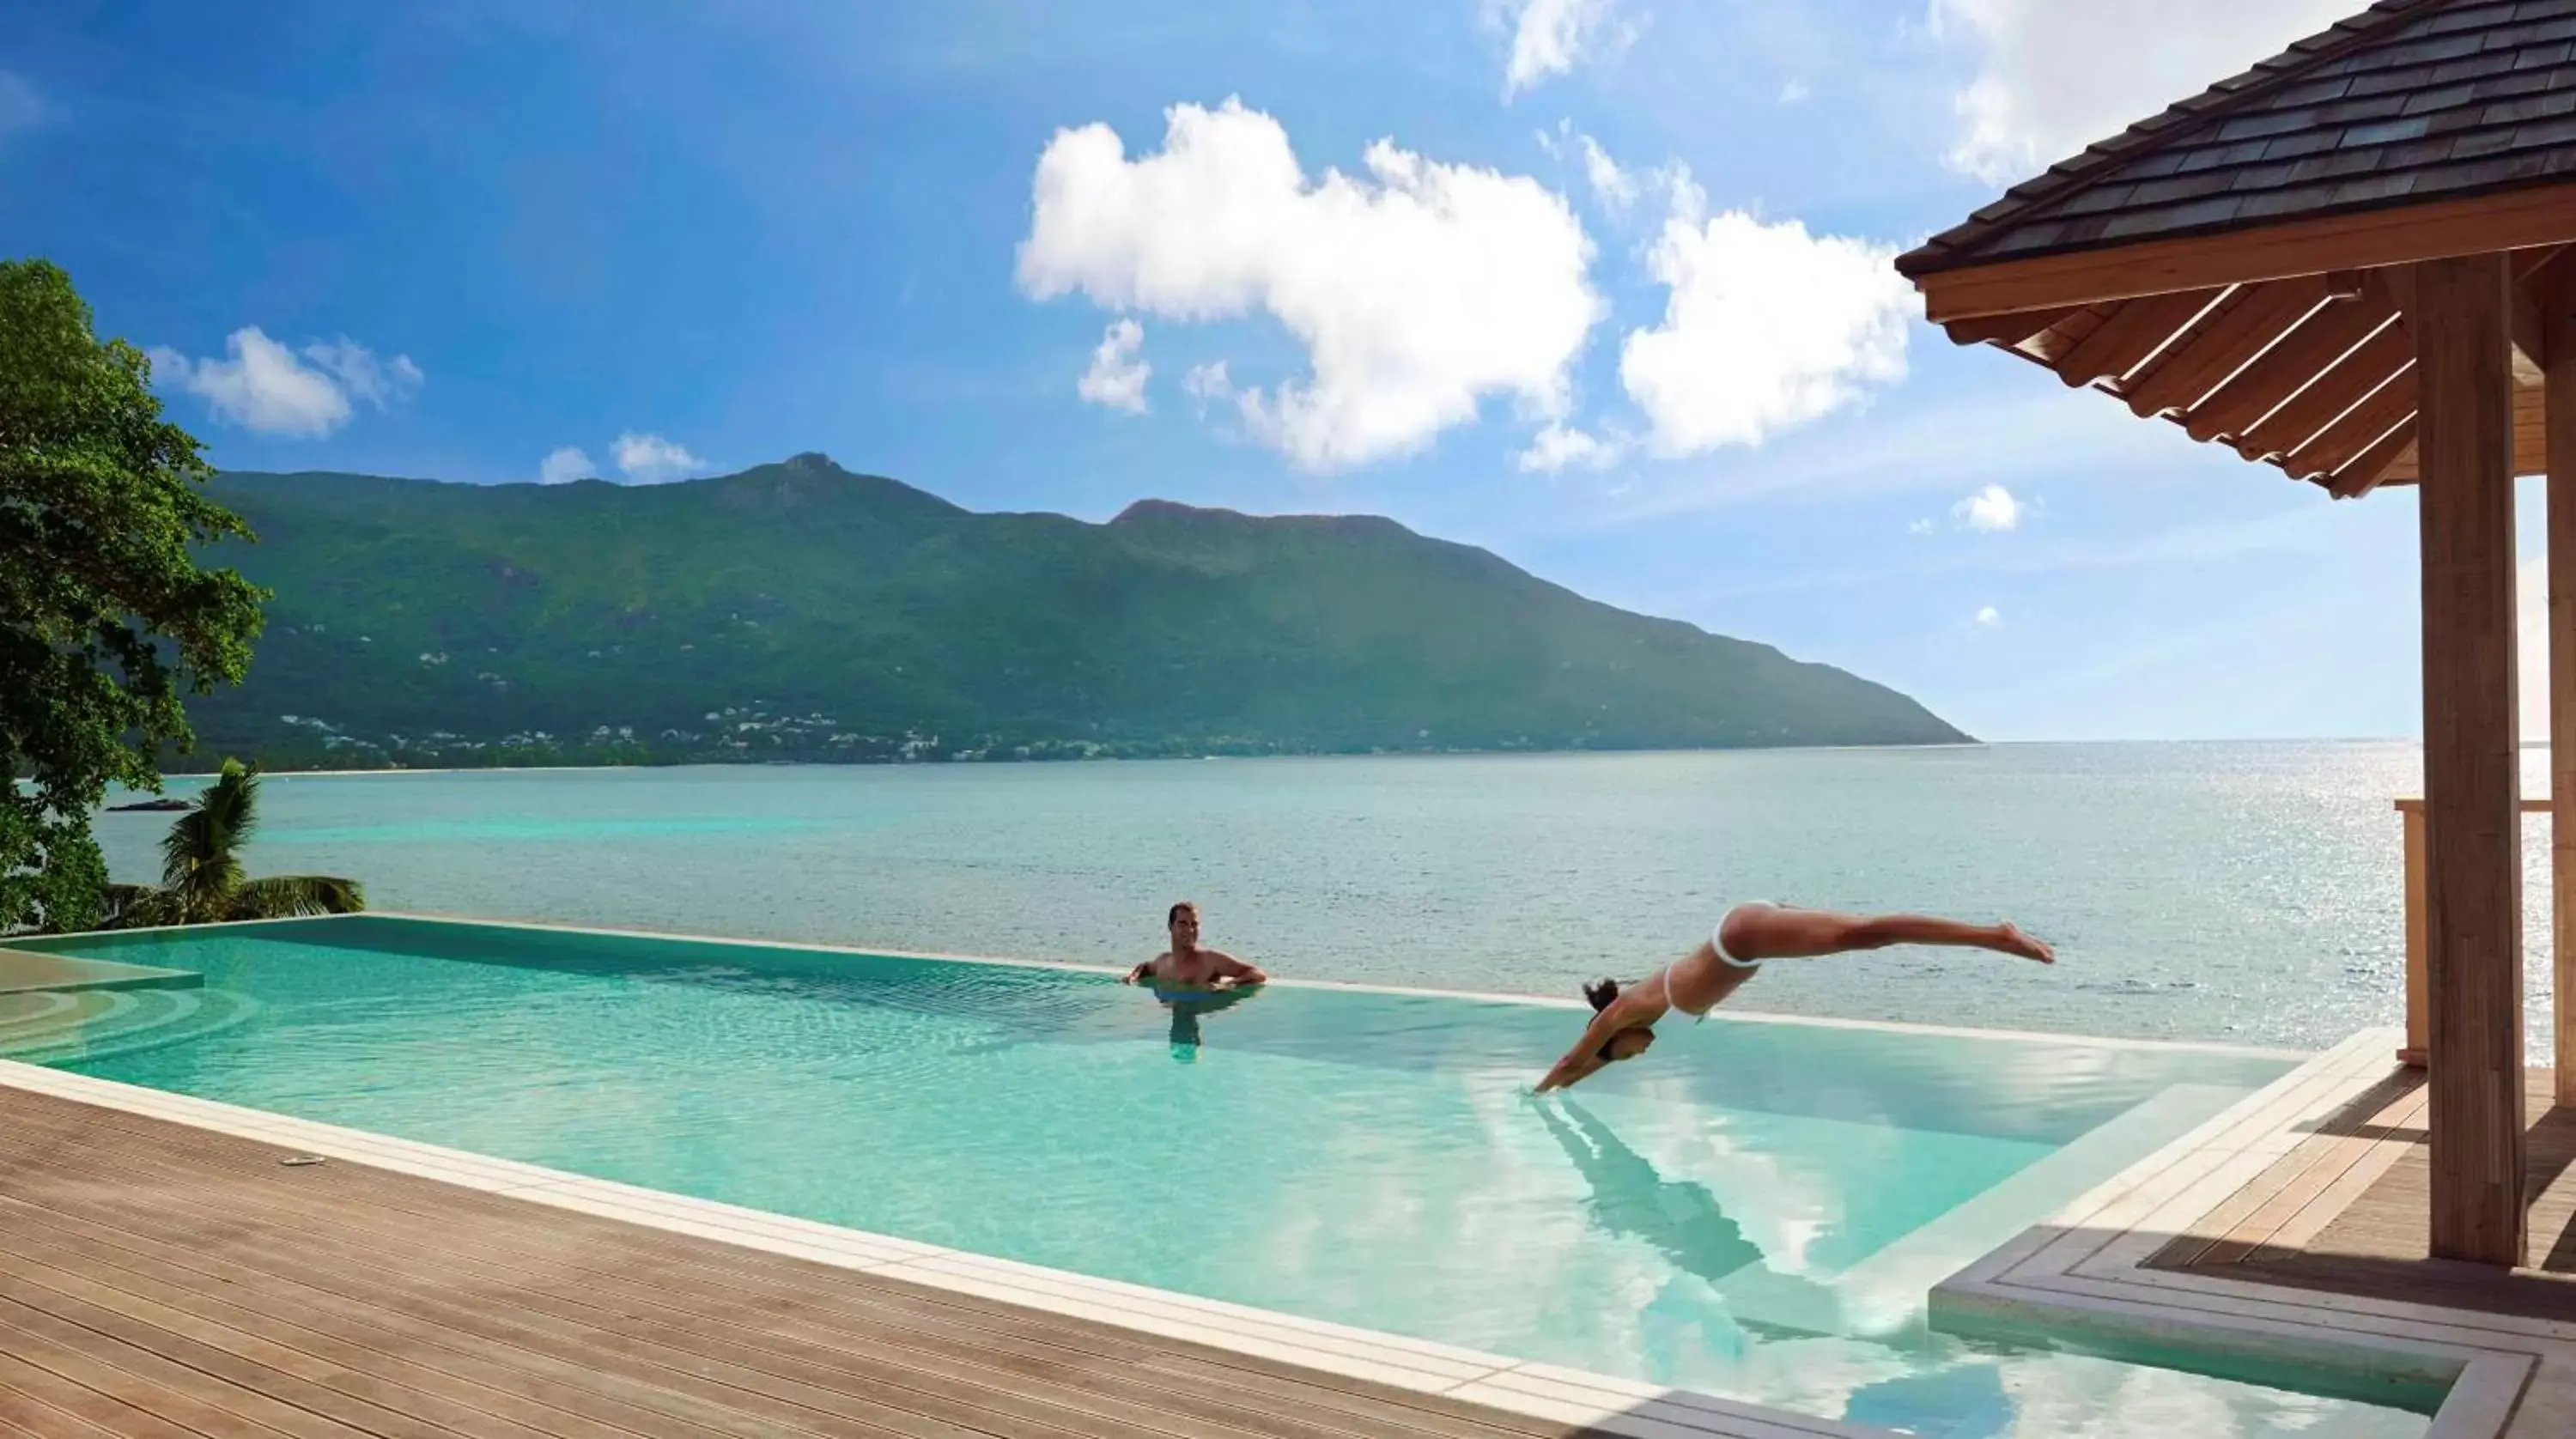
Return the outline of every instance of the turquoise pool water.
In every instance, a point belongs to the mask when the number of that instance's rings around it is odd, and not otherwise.
[[[1088,973],[367,917],[223,931],[45,941],[47,949],[204,971],[204,990],[0,998],[0,1053],[112,1078],[1020,1260],[1942,1436],[2422,1434],[2414,1413],[2076,1356],[1974,1345],[1924,1328],[1928,1286],[2089,1186],[2289,1069],[2279,1054],[1737,1020],[1668,1028],[1653,1056],[1543,1101],[1526,1087],[1580,1027],[1577,1009],[1444,997],[1282,986],[1219,1005],[1180,1003]]]

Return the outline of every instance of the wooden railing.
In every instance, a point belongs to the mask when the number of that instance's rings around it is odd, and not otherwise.
[[[2401,798],[2394,801],[2403,825],[2405,998],[2404,1043],[2397,1054],[2401,1064],[2424,1068],[2428,1059],[2427,940],[2428,927],[2426,818],[2422,798]],[[2553,805],[2549,798],[2523,798],[2520,802],[2522,814],[2551,813]]]

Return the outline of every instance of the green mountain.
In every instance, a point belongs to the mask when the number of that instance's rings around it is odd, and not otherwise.
[[[1937,743],[1967,738],[1900,693],[1765,647],[1594,603],[1477,549],[1425,538],[1381,517],[1258,517],[1145,500],[1103,525],[1046,514],[976,514],[891,479],[853,474],[813,454],[719,478],[660,486],[481,486],[326,473],[221,475],[213,492],[248,518],[261,540],[213,553],[276,593],[247,685],[190,702],[204,755],[255,754],[272,764],[461,764],[555,760],[1013,758],[1154,754]]]

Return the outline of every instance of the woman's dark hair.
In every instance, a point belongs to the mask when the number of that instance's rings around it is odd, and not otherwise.
[[[1612,979],[1604,978],[1582,987],[1584,996],[1596,1012],[1606,1009],[1620,994],[1620,984]]]

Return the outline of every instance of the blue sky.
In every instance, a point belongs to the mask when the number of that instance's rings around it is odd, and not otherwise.
[[[335,469],[493,483],[588,472],[638,482],[725,471],[811,449],[985,509],[1048,509],[1101,520],[1143,495],[1262,511],[1370,511],[1481,546],[1591,596],[1763,641],[1900,686],[1978,735],[1997,739],[2407,735],[2419,732],[2414,499],[2406,489],[2343,505],[1989,349],[1958,350],[1924,323],[1885,258],[1988,201],[2003,184],[2338,17],[2355,3],[2114,0],[1433,0],[1374,3],[455,3],[414,7],[276,2],[28,7],[0,49],[0,252],[65,264],[110,332],[155,350],[166,398],[225,467]],[[2525,490],[2524,534],[2536,552],[2539,494]]]

